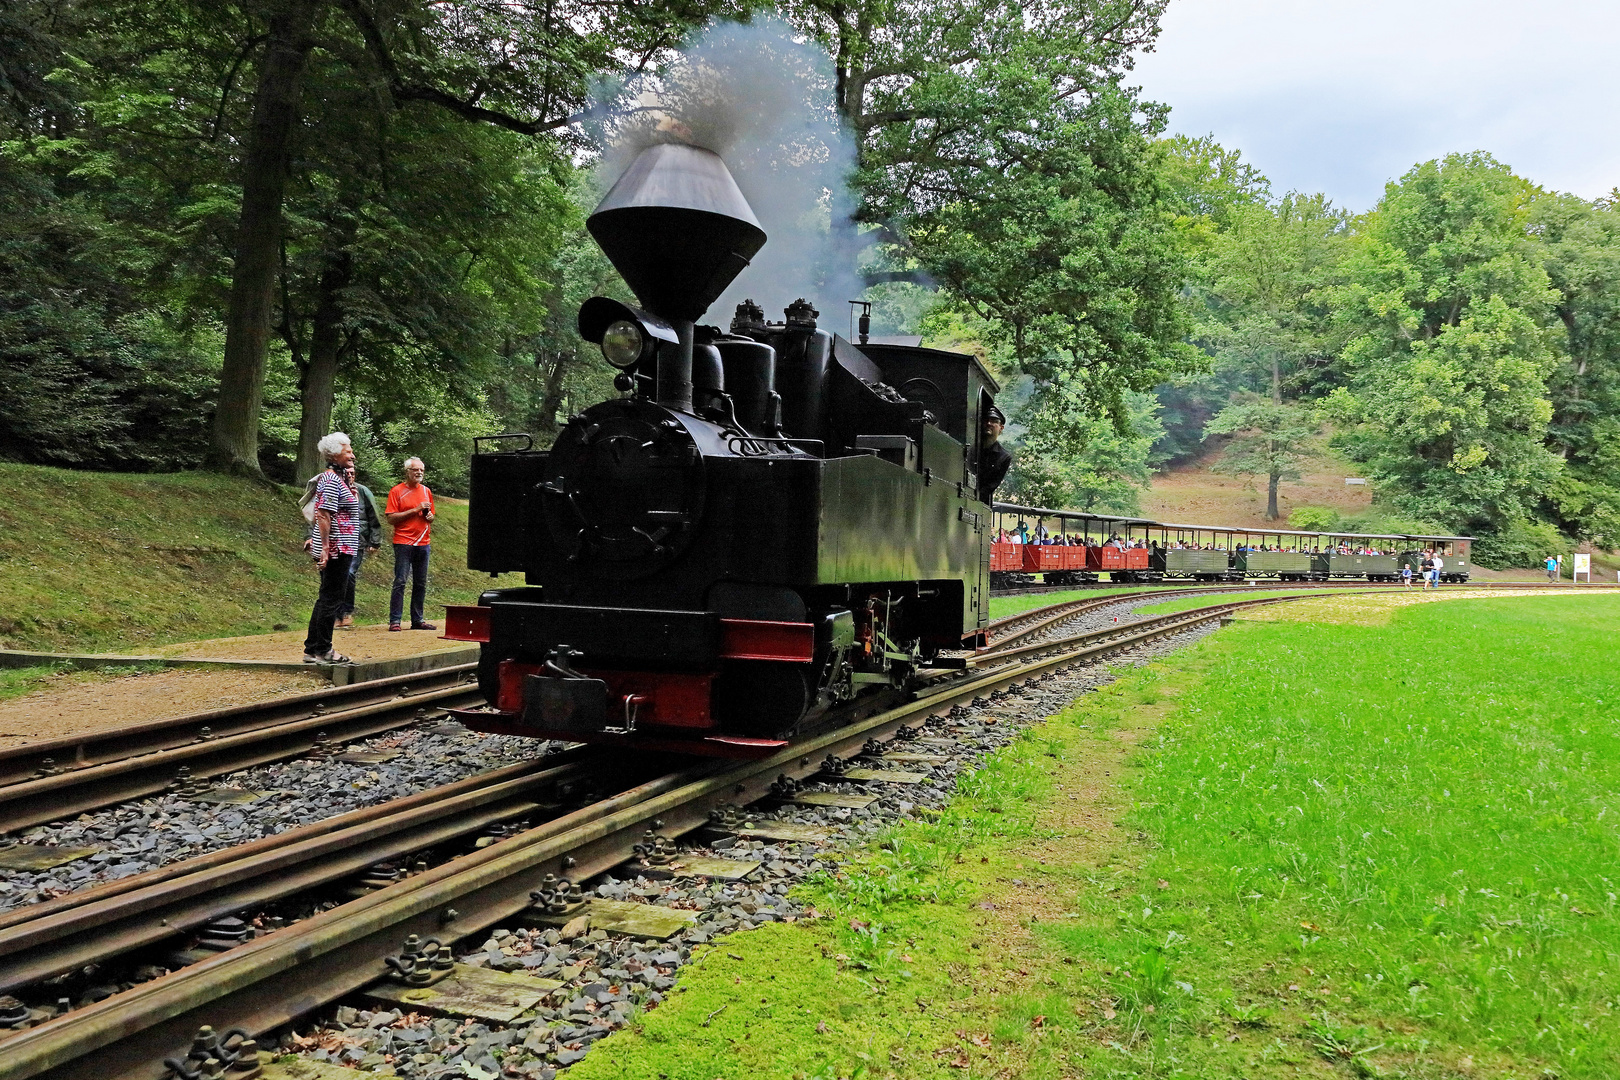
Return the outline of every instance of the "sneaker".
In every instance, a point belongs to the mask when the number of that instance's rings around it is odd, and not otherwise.
[[[419,623],[413,623],[410,629],[417,630],[435,630],[439,628],[433,623],[424,621]]]
[[[312,665],[325,663],[327,662],[322,656],[307,653],[303,655],[303,663]]]
[[[398,632],[403,630],[402,624],[396,622],[394,623],[390,623],[388,629],[392,632]]]

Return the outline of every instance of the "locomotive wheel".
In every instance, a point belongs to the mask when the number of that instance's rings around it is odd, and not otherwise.
[[[714,686],[714,713],[723,732],[746,737],[764,738],[785,736],[804,717],[813,700],[813,688],[810,682],[812,665],[766,661],[733,661],[725,664]]]

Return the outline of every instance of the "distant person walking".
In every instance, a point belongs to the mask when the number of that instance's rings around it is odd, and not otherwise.
[[[1433,558],[1433,568],[1430,573],[1431,587],[1438,589],[1444,565],[1443,558],[1437,550]]]
[[[332,639],[334,626],[348,586],[350,565],[358,549],[358,526],[361,510],[357,496],[343,476],[343,471],[353,466],[354,454],[348,435],[334,431],[319,441],[317,448],[328,463],[328,468],[316,479],[311,542],[311,552],[320,573],[320,586],[307,631],[303,661],[309,664],[335,664],[351,662],[349,658],[334,651]]]
[[[1550,555],[1546,558],[1545,567],[1549,583],[1556,583],[1559,570],[1559,561],[1556,555]]]
[[[389,630],[402,630],[403,599],[407,579],[412,583],[410,625],[413,630],[435,630],[437,625],[424,620],[425,594],[431,535],[431,524],[435,517],[432,493],[422,482],[426,467],[420,458],[412,457],[404,462],[405,480],[391,489],[385,507],[384,515],[394,530],[395,571],[390,604]]]
[[[383,541],[381,521],[372,492],[364,485],[358,483],[353,466],[346,471],[346,478],[357,497],[362,511],[362,515],[356,552],[350,566],[343,604],[339,611],[336,627],[342,629],[354,629],[355,591],[361,567],[367,555],[378,551]]]

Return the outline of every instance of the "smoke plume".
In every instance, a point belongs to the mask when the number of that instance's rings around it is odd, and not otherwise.
[[[767,244],[701,321],[726,327],[736,304],[746,297],[756,300],[773,320],[781,320],[783,308],[798,297],[808,297],[821,312],[822,325],[842,331],[847,320],[846,301],[863,295],[850,244],[849,222],[854,206],[847,182],[855,164],[855,143],[837,113],[834,97],[835,72],[830,58],[815,44],[796,40],[789,26],[773,18],[759,18],[750,24],[717,23],[660,70],[637,77],[603,94],[595,134],[603,150],[600,172],[604,192],[645,147],[662,142],[683,142],[712,150],[724,159],[767,234]]]

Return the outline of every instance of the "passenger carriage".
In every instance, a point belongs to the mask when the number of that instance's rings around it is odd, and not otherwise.
[[[1407,539],[1400,535],[1376,534],[1323,533],[1324,549],[1313,559],[1313,569],[1318,576],[1328,578],[1363,577],[1369,581],[1395,582],[1400,576],[1400,565],[1397,553]]]
[[[1438,552],[1443,562],[1441,580],[1446,582],[1465,583],[1470,579],[1470,553],[1472,538],[1455,536],[1426,536],[1408,535],[1402,538],[1405,542],[1397,558],[1398,565],[1411,566],[1415,578],[1420,575],[1423,554],[1425,550]]]
[[[1468,581],[1471,538],[1245,528],[1155,522],[1151,520],[999,503],[993,507],[998,533],[1022,523],[1033,538],[1044,523],[1051,538],[1079,540],[1079,544],[993,543],[991,551],[992,586],[999,588],[1033,584],[1040,578],[1051,584],[1092,584],[1106,573],[1113,582],[1276,580],[1281,583],[1355,578],[1378,582],[1398,581],[1402,564],[1418,568],[1424,550],[1438,550],[1444,560],[1443,580]]]
[[[1155,522],[1143,530],[1149,538],[1148,552],[1152,571],[1164,579],[1188,579],[1202,581],[1226,581],[1241,580],[1242,573],[1234,569],[1231,558],[1238,530],[1217,527]]]

